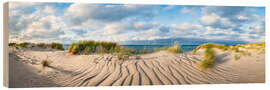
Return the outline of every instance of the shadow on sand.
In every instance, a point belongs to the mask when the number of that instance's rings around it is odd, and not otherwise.
[[[8,70],[9,76],[9,86],[7,87],[14,88],[23,88],[40,87],[61,87],[61,86],[55,83],[47,77],[39,75],[36,73],[40,70],[38,70],[30,66],[25,63],[21,62],[23,61],[22,58],[18,57],[15,53],[9,53],[9,72]]]
[[[216,61],[217,64],[221,64],[226,62],[230,60],[227,58],[226,57],[230,54],[226,53],[224,53],[219,55],[218,54]]]

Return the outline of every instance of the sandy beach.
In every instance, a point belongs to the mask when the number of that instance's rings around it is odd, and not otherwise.
[[[202,56],[199,52],[193,56],[190,52],[174,54],[163,51],[147,54],[129,56],[129,58],[124,58],[124,60],[117,60],[116,55],[106,54],[80,55],[72,55],[67,53],[67,51],[48,50],[32,49],[16,49],[10,46],[9,51],[9,60],[10,64],[9,69],[9,83],[10,87],[51,87],[66,86],[70,87],[79,86],[118,86],[141,85],[172,85],[195,84],[220,84],[243,83],[265,83],[265,54],[259,54],[259,52],[255,50],[252,51],[252,56],[243,56],[238,60],[233,59],[233,53],[226,51],[225,52],[219,51],[217,58],[217,63],[211,68],[205,71],[198,69],[197,63],[201,61]],[[42,68],[40,64],[41,60],[48,60],[52,61],[49,67]]]

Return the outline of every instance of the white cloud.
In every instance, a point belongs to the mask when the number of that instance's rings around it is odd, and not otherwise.
[[[200,20],[202,24],[207,25],[213,25],[220,17],[215,14],[210,14],[212,15],[206,15],[201,17]]]
[[[178,29],[183,30],[198,30],[203,29],[203,26],[194,24],[186,23],[182,24],[181,24]]]
[[[123,26],[122,28],[120,24],[108,24],[110,25],[106,25],[104,29],[106,31],[104,33],[108,35],[117,34],[124,32],[123,31]]]
[[[209,26],[208,27],[207,25],[206,30],[213,31],[215,29],[213,28]]]
[[[134,25],[135,29],[138,30],[148,30],[153,28],[154,27],[160,26],[159,25],[159,23],[155,22],[149,22],[151,23],[147,22],[135,22]]]
[[[157,8],[155,6],[143,5],[112,5],[108,6],[93,4],[82,4],[76,3],[74,4],[73,4],[68,8],[66,13],[65,14],[66,17],[68,17],[67,20],[68,23],[70,23],[70,25],[80,25],[85,22],[89,20],[92,20],[102,22],[117,22],[122,20],[128,17],[134,17],[136,16],[141,18],[142,19],[146,19],[151,18],[157,13],[155,9]]]
[[[196,8],[192,7],[185,7],[183,8],[179,11],[183,14],[190,14],[194,17],[197,17],[197,12]]]
[[[31,42],[51,42],[53,41],[58,42],[62,42],[58,36],[63,34],[63,31],[60,29],[62,28],[61,26],[65,23],[61,22],[61,18],[54,15],[55,11],[54,8],[49,5],[42,5],[39,3],[21,3],[13,2],[15,3],[11,3],[11,5],[14,5],[10,11],[10,19],[9,24],[10,36],[11,42],[22,42],[26,41]],[[34,11],[29,12],[26,7],[36,8],[32,10]],[[37,7],[33,7],[33,5],[35,6]]]
[[[201,15],[198,20],[190,21],[179,21],[179,23],[171,23],[161,22],[156,19],[151,20],[154,16],[159,14],[158,9],[166,11],[176,7],[174,6],[169,6],[161,9],[157,6],[149,5],[123,5],[81,4],[75,3],[63,10],[63,16],[56,16],[57,10],[54,6],[49,4],[29,3],[11,3],[12,5],[9,14],[10,41],[15,41],[51,42],[52,41],[68,43],[69,42],[81,40],[98,40],[117,41],[140,40],[148,40],[183,37],[215,39],[229,39],[234,40],[236,36],[241,40],[257,40],[264,41],[265,25],[264,17],[259,16],[244,8],[226,7],[202,7],[200,11],[198,8],[186,7],[182,8],[180,12],[183,14],[195,14]],[[33,8],[31,9],[25,7],[27,7]]]
[[[41,3],[27,2],[10,2],[9,4],[9,8],[12,9],[23,7],[25,8],[26,7],[35,5],[39,5]]]
[[[176,6],[174,5],[169,5],[166,7],[162,9],[165,10],[170,10],[174,8]]]
[[[241,20],[247,20],[249,18],[245,16],[238,16],[238,19]]]
[[[55,8],[51,6],[45,6],[44,13],[51,14],[55,14]]]

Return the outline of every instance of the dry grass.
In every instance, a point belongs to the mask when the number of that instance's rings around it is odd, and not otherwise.
[[[48,45],[48,46],[54,49],[63,50],[64,50],[63,44],[59,43],[51,43],[46,45]]]
[[[226,51],[230,48],[225,45],[222,45],[210,43],[205,43],[207,44],[203,44],[199,46],[192,51],[192,54],[195,54],[198,50],[208,48],[216,48],[221,50]]]
[[[174,53],[182,53],[184,51],[182,51],[180,46],[177,44],[176,44],[172,46],[167,49],[169,51],[167,52]]]
[[[259,53],[264,53],[265,51],[265,43],[257,43],[245,44],[241,45],[239,44],[234,46],[230,45],[232,46],[221,45],[210,43],[206,43],[208,44],[203,44],[199,46],[191,52],[193,53],[191,54],[195,54],[198,50],[203,49],[207,49],[204,52],[204,56],[203,60],[199,63],[199,68],[203,70],[208,68],[212,66],[215,62],[216,56],[216,52],[215,54],[214,48],[224,51],[230,51],[235,52],[234,58],[235,60],[239,60],[240,59],[240,55],[247,56],[251,56],[251,53],[247,51],[250,49],[263,50]]]
[[[74,54],[80,55],[81,54],[95,54],[93,53],[102,54],[106,54],[104,53],[111,54],[117,54],[117,56],[119,60],[123,60],[123,57],[128,55],[135,54],[135,51],[132,49],[125,48],[122,46],[116,44],[118,43],[113,42],[97,41],[88,40],[86,41],[81,41],[74,43],[71,44],[68,50],[69,53]]]
[[[236,60],[236,61],[240,59],[240,56],[236,54],[234,56],[234,60]]]
[[[47,60],[42,60],[41,63],[42,68],[49,67],[52,62],[53,61]]]
[[[202,60],[199,64],[199,68],[202,70],[206,70],[206,69],[211,67],[215,64],[216,60],[216,52],[211,48],[213,47],[210,47],[206,48],[206,49],[204,53],[203,62]]]
[[[116,52],[117,47],[119,47],[119,45],[118,45],[114,42],[97,41],[88,40],[84,41],[82,41],[76,42],[71,44],[68,50],[69,53],[74,54],[84,54],[99,53],[112,53]]]
[[[19,44],[15,43],[9,43],[9,46],[12,46],[18,48],[18,47],[22,47],[27,48],[27,44],[28,45],[36,46],[42,48],[47,48],[47,47],[60,50],[64,50],[63,45],[64,44],[58,43],[48,43],[50,44],[42,43],[36,43],[25,42],[21,43],[17,43]]]

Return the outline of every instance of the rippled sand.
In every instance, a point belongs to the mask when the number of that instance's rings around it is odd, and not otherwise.
[[[104,54],[104,55],[99,54],[95,55],[71,55],[64,51],[50,51],[28,50],[18,50],[10,48],[9,58],[10,62],[10,77],[9,83],[10,87],[46,87],[67,86],[71,87],[78,86],[116,86],[139,85],[171,85],[194,84],[219,84],[242,83],[265,83],[265,54],[260,54],[256,51],[252,51],[252,56],[242,56],[239,60],[235,61],[233,58],[233,53],[227,52],[219,52],[218,56],[218,60],[214,67],[205,71],[200,71],[197,66],[197,64],[203,56],[199,54],[193,55],[188,53],[174,54],[168,53],[164,51],[150,54],[131,56],[128,59],[119,61],[115,55]],[[46,59],[53,61],[50,67],[42,68],[39,61]]]

